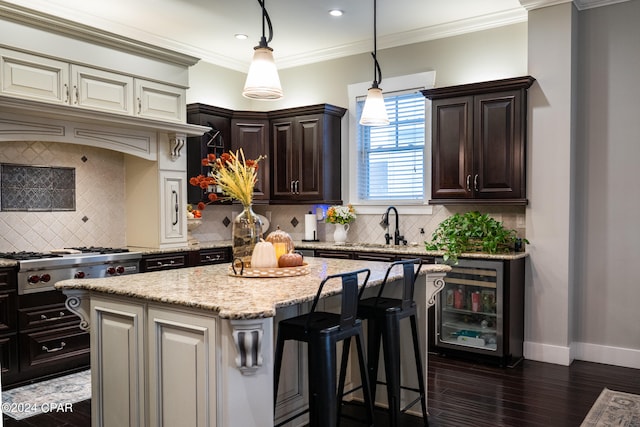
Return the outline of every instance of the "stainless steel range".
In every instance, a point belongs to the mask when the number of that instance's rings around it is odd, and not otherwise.
[[[49,291],[54,290],[54,284],[59,281],[67,279],[98,278],[138,273],[140,269],[140,261],[142,254],[138,252],[131,252],[126,249],[103,248],[97,247],[83,247],[58,250],[45,253],[31,252],[0,253],[0,258],[16,259],[19,267],[17,275],[19,295]]]

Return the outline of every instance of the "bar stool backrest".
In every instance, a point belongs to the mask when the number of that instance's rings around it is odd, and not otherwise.
[[[338,278],[342,278],[342,284],[340,322],[340,330],[353,327],[357,318],[357,312],[359,299],[358,278],[361,273],[365,275],[362,285],[362,289],[364,289],[368,281],[370,274],[370,269],[361,269],[359,270],[327,276],[320,284],[311,308],[310,313],[314,313],[317,305],[320,299],[321,294],[326,282],[332,279]],[[307,316],[306,329],[307,329],[312,316]]]
[[[378,293],[377,297],[379,300],[382,296],[389,276],[394,267],[398,266],[402,266],[403,272],[403,283],[401,309],[405,309],[409,307],[413,304],[413,299],[415,286],[415,282],[418,276],[423,264],[420,258],[404,260],[392,262],[388,268]],[[360,298],[364,290],[364,286],[360,292]]]

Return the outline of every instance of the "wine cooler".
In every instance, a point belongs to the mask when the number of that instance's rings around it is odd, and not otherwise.
[[[495,361],[504,366],[517,364],[523,357],[524,313],[524,258],[503,260],[461,259],[445,277],[445,285],[436,302],[433,342],[436,352],[455,355],[463,355]]]

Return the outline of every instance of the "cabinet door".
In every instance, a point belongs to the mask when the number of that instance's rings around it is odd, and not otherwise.
[[[137,115],[143,117],[154,119],[167,120],[177,122],[184,122],[186,117],[186,104],[185,100],[186,90],[178,87],[137,79],[135,81],[135,95],[137,106]]]
[[[92,418],[94,425],[109,427],[149,425],[145,422],[146,391],[145,376],[145,329],[144,306],[125,302],[121,300],[113,300],[92,295],[91,300],[91,350],[92,386]]]
[[[1,89],[2,94],[12,96],[59,104],[69,104],[69,64],[64,62],[0,48],[0,64],[2,75],[0,80],[2,84]]]
[[[432,199],[470,198],[473,194],[471,190],[473,141],[473,97],[460,97],[450,99],[435,100],[432,104],[433,127],[432,132],[433,136],[432,143],[433,163],[432,180]]]
[[[524,197],[524,140],[522,118],[522,96],[521,91],[511,91],[495,94],[475,95],[474,100],[475,119],[474,131],[475,135],[473,188],[476,198],[503,199],[518,199]]]
[[[72,104],[80,107],[122,114],[133,115],[133,84],[134,80],[132,77],[82,66],[71,65],[71,81],[72,89],[71,94]]]
[[[17,335],[13,333],[14,334],[0,335],[0,373],[2,376],[2,381],[5,388],[14,380],[18,373],[18,340]]]
[[[325,142],[323,136],[323,115],[319,114],[286,119],[272,120],[272,157],[273,169],[272,178],[274,182],[272,194],[273,199],[305,201],[310,200],[320,201],[324,198],[323,189],[323,146]]]
[[[201,104],[191,104],[187,106],[187,119],[188,123],[201,125],[210,127],[212,130],[199,137],[189,137],[187,140],[187,173],[189,178],[202,174],[205,175],[209,172],[209,167],[202,167],[202,160],[209,154],[214,154],[219,157],[223,152],[229,151],[231,142],[231,123],[232,111],[216,107],[213,107]],[[195,204],[199,202],[208,200],[204,191],[197,187],[192,185],[188,185],[187,196],[188,203]]]
[[[160,244],[186,242],[186,228],[184,212],[186,212],[186,205],[184,200],[186,196],[184,193],[186,186],[186,180],[183,173],[160,171],[161,189],[161,213],[160,217],[161,231]]]
[[[4,292],[0,293],[0,334],[15,331],[17,323],[16,308],[16,293],[12,291],[13,292]]]
[[[149,307],[148,312],[149,346],[149,424],[155,426],[215,426],[217,417],[216,362],[216,318],[169,310],[163,308]]]
[[[294,145],[294,152],[292,157],[297,164],[294,164],[294,173],[297,173],[296,196],[301,200],[321,200],[323,196],[323,184],[322,180],[323,174],[322,166],[323,162],[323,119],[322,115],[308,116],[297,118],[297,139]]]
[[[249,120],[239,119],[232,119],[232,139],[231,148],[234,152],[242,148],[246,159],[255,159],[262,155],[269,155],[268,130],[268,120],[251,119]],[[270,193],[269,188],[269,159],[267,158],[260,162],[257,174],[258,178],[254,188],[254,200],[261,200],[268,201]]]
[[[271,160],[272,168],[272,190],[271,197],[274,199],[291,199],[295,193],[295,181],[298,175],[294,173],[294,162],[296,165],[296,171],[298,162],[294,160],[294,146],[293,148],[295,134],[294,129],[294,121],[291,119],[284,120],[272,121],[271,127],[272,129]]]

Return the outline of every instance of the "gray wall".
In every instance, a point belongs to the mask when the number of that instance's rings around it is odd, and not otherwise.
[[[576,324],[574,341],[586,344],[585,352],[591,343],[610,348],[620,347],[637,350],[628,356],[640,359],[640,308],[640,282],[635,264],[640,258],[640,226],[638,222],[640,207],[638,184],[640,153],[640,88],[637,77],[640,66],[640,1],[632,1],[581,12],[579,22],[579,53],[577,166],[576,265]],[[603,358],[605,363],[617,363],[607,358]]]

